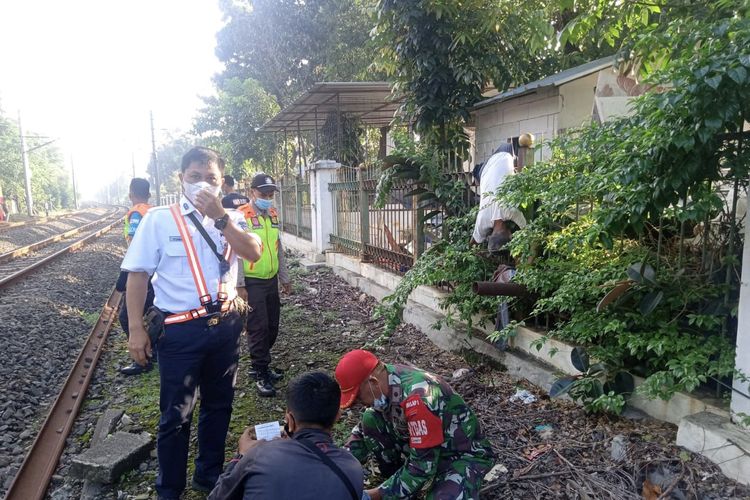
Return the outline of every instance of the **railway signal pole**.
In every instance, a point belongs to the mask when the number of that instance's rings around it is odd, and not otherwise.
[[[75,173],[75,169],[72,154],[70,160],[71,164],[72,182],[73,189],[73,193],[74,209],[78,209],[77,198],[77,190]]]
[[[157,158],[155,140],[155,131],[154,126],[153,111],[150,111],[151,141],[152,139],[152,162],[154,170],[154,177],[155,189],[157,205],[161,205],[159,171],[157,162]]]
[[[18,124],[19,130],[22,161],[24,170],[27,213],[29,216],[33,216],[33,204],[31,188],[31,172],[29,168],[26,146],[21,120],[21,113],[19,109],[18,114]]]

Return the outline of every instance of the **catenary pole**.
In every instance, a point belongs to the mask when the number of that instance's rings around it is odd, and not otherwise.
[[[31,172],[29,167],[26,147],[24,135],[21,120],[21,113],[19,109],[18,114],[18,125],[19,129],[21,153],[25,179],[25,188],[26,196],[27,214],[32,217],[33,214],[33,203],[31,187]]]
[[[154,170],[154,174],[155,190],[156,195],[157,205],[161,205],[160,196],[160,187],[159,172],[158,168],[157,159],[155,139],[155,134],[153,114],[151,110],[150,115],[151,136],[152,144],[152,162]]]
[[[74,205],[74,209],[78,209],[77,196],[77,189],[75,173],[75,169],[73,160],[73,156],[71,155],[70,159],[71,167],[72,178]]]

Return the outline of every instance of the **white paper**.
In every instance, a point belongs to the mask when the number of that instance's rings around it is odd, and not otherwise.
[[[277,420],[272,422],[269,422],[255,425],[255,430],[256,436],[258,440],[263,440],[270,441],[277,438],[281,438],[281,428]]]

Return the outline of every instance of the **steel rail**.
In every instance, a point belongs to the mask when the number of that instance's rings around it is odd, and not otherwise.
[[[107,336],[117,312],[122,294],[114,289],[103,308],[61,390],[50,410],[21,467],[15,477],[6,495],[5,500],[41,500],[45,495],[50,481],[65,446],[66,439],[73,425],[83,401]]]
[[[0,233],[4,230],[14,228],[26,226],[31,226],[44,223],[53,221],[64,217],[69,216],[75,215],[83,212],[83,210],[73,212],[35,219],[15,222],[0,222]]]
[[[26,255],[31,252],[41,249],[51,244],[73,236],[91,227],[102,223],[102,220],[100,219],[52,236],[46,239],[31,244],[26,246],[17,248],[6,253],[0,254],[0,263],[6,262],[18,257]],[[118,211],[114,210],[102,219],[106,220],[116,216]]]
[[[1,279],[0,280],[0,288],[7,286],[22,278],[27,274],[36,269],[65,254],[76,250],[80,248],[90,241],[98,237],[112,229],[116,225],[122,222],[118,219],[101,229],[44,258],[35,262],[29,266]]]

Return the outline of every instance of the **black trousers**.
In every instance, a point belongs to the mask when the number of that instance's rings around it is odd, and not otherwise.
[[[245,278],[245,282],[249,305],[252,309],[248,315],[246,329],[252,366],[260,375],[268,370],[271,359],[270,351],[276,341],[279,331],[280,309],[280,299],[278,287],[278,279],[276,275],[270,279]]]
[[[122,306],[119,312],[119,320],[122,328],[127,337],[129,338],[129,328],[128,311],[127,313],[125,290],[123,286],[122,293],[123,291],[122,300]],[[149,279],[148,284],[146,300],[144,306],[144,313],[153,305],[154,297],[154,290]],[[126,277],[127,273],[125,273]]]

